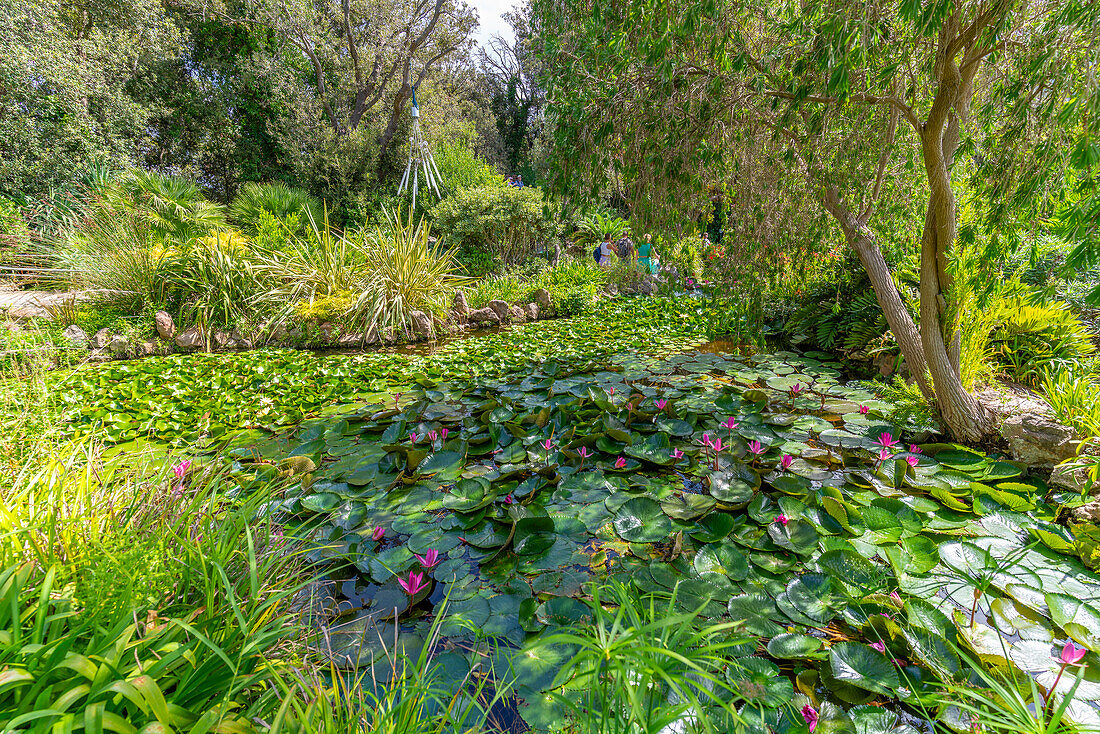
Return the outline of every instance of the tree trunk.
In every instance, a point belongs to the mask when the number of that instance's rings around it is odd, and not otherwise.
[[[844,206],[835,190],[830,188],[825,191],[823,203],[826,209],[838,222],[848,243],[856,252],[868,276],[880,307],[907,363],[911,374],[925,398],[932,403],[936,396],[928,379],[926,362],[920,334],[903,302],[871,230]]]

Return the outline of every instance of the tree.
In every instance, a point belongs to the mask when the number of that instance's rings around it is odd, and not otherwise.
[[[75,180],[94,161],[117,167],[135,162],[137,152],[148,143],[148,120],[159,111],[157,107],[134,98],[130,84],[161,59],[175,57],[180,51],[181,34],[158,0],[106,0],[77,4],[43,0],[0,0],[0,192],[11,195],[40,192]]]
[[[1041,205],[1041,193],[1058,179],[1066,161],[1056,145],[1059,125],[1075,125],[1096,108],[1096,91],[1080,72],[1096,52],[1100,13],[1097,3],[999,0],[828,0],[818,3],[753,0],[693,0],[623,5],[613,0],[535,0],[545,31],[543,55],[552,68],[549,111],[559,152],[558,189],[569,190],[590,182],[590,174],[611,170],[624,177],[624,187],[641,212],[654,206],[674,211],[677,202],[699,203],[697,192],[729,164],[725,144],[771,147],[782,152],[789,173],[803,181],[814,200],[834,221],[866,271],[892,331],[924,395],[936,406],[953,436],[977,442],[992,432],[992,416],[964,387],[960,376],[958,315],[952,312],[950,261],[959,226],[953,176],[960,153],[966,152],[985,193],[986,226],[1010,234],[1017,211]],[[876,237],[876,213],[919,191],[925,196],[922,230],[919,328],[905,309]],[[921,184],[914,192],[889,182],[913,170]],[[725,170],[725,183],[744,189],[752,183]]]
[[[433,71],[470,47],[470,35],[476,24],[476,14],[461,0],[416,0],[406,3],[378,0],[247,0],[242,19],[271,29],[302,55],[321,114],[335,136],[345,137],[356,133],[365,122],[377,122],[378,158],[384,157],[399,129],[415,87],[424,82]]]
[[[509,170],[515,171],[527,164],[538,130],[537,120],[540,116],[545,95],[537,77],[544,71],[533,48],[534,35],[532,13],[530,4],[523,4],[502,15],[512,28],[514,39],[511,43],[497,34],[489,40],[488,49],[479,49],[479,66],[489,92],[491,107],[497,119],[497,127],[504,142],[506,161]]]

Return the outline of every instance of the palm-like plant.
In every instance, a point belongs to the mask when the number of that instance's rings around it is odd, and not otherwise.
[[[302,227],[308,229],[310,221],[320,221],[324,215],[323,207],[317,199],[300,189],[289,187],[279,181],[271,183],[248,183],[243,185],[229,209],[230,219],[244,232],[253,236],[258,229],[261,212],[265,212],[283,221],[293,215],[297,215]]]
[[[105,192],[104,199],[111,206],[137,213],[147,219],[156,234],[178,246],[186,247],[192,239],[206,235],[212,230],[226,227],[224,207],[206,200],[197,185],[180,177],[140,170],[131,172],[116,180]]]
[[[598,242],[603,240],[607,235],[611,235],[612,240],[616,240],[630,232],[630,224],[611,212],[596,212],[579,221],[577,227],[585,242]]]

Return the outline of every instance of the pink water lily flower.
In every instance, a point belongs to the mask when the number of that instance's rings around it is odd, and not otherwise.
[[[902,599],[900,595],[897,590],[890,591],[890,598],[900,604],[902,603]]]
[[[726,419],[721,425],[722,427],[726,428],[731,431],[735,429],[740,425],[732,416]]]
[[[422,590],[427,587],[428,583],[424,579],[424,574],[410,571],[408,579],[398,578],[398,582],[402,589],[410,596],[414,596]]]
[[[673,449],[671,452],[671,457],[675,459],[681,459],[684,455],[683,451],[678,449]]]
[[[916,467],[919,462],[919,457],[910,455],[910,456],[906,457],[906,462],[912,467]]]
[[[900,442],[887,432],[883,432],[875,442],[877,444],[885,448],[892,448]]]
[[[578,450],[578,454],[580,458],[584,459],[592,455],[591,451],[585,446],[581,446]]]
[[[623,469],[626,465],[626,461],[624,457],[620,456],[615,460],[614,467],[617,469]]]
[[[704,433],[703,437],[701,442],[705,447],[710,448],[712,447],[712,443],[708,433]]]
[[[427,551],[424,556],[417,554],[415,557],[424,569],[429,570],[439,564],[439,552],[433,548]]]
[[[800,383],[796,383],[789,388],[790,392],[792,396],[796,396],[801,393],[804,388]]]
[[[1074,644],[1072,640],[1066,642],[1061,652],[1059,659],[1064,665],[1076,665],[1085,655],[1087,651],[1085,648],[1077,648]]]
[[[409,437],[410,435],[410,440],[412,444],[416,444],[418,440],[418,434],[414,432],[410,432]]]
[[[884,643],[880,641],[881,642],[877,642],[871,643],[870,647],[881,653],[885,654],[886,649]]]
[[[751,453],[757,456],[763,454],[766,450],[764,446],[757,440],[753,440],[748,443],[748,448]]]
[[[655,402],[655,406],[660,410],[664,410],[668,402],[667,399],[656,399]]]
[[[808,725],[809,732],[813,733],[819,721],[819,715],[816,709],[808,704],[802,708],[801,713],[805,721]]]
[[[783,470],[787,470],[792,465],[793,461],[793,456],[788,454],[784,454],[780,462],[780,465]]]
[[[721,452],[723,448],[723,444],[721,438],[715,438],[711,444],[711,448],[712,448],[717,452]]]
[[[380,541],[384,537],[385,533],[385,529],[379,526],[377,526],[373,529],[371,538],[375,541]]]
[[[192,461],[188,460],[184,460],[172,467],[172,472],[177,479],[182,479],[187,473],[192,465]]]
[[[625,408],[628,412],[632,412],[634,408],[634,404],[632,402],[628,402],[625,404]]]
[[[607,392],[609,396],[613,396],[617,390],[613,386],[608,388]]]
[[[552,439],[548,438],[541,442],[541,446],[547,451],[548,451],[553,447],[553,443]]]
[[[863,405],[861,404],[858,409],[860,414],[863,415],[867,415],[869,411],[869,407],[867,405]]]
[[[886,461],[891,459],[893,455],[889,451],[888,449],[884,447],[880,451],[878,457],[878,461]]]
[[[440,436],[443,441],[445,441],[448,435],[449,431],[446,427],[440,429]]]
[[[786,515],[781,514],[775,518],[775,522],[777,522],[786,527],[790,519],[785,516]]]
[[[916,454],[922,454],[922,449],[915,444],[909,444],[909,452]]]
[[[504,499],[504,503],[509,505],[514,503],[515,502],[514,498],[512,494],[508,494]]]
[[[433,430],[426,434],[430,441],[434,442],[438,437],[438,435],[437,431]]]
[[[403,396],[403,393],[396,393],[394,397],[394,406],[397,410],[400,406],[400,401]]]

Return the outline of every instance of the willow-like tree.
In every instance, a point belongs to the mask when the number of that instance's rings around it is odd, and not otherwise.
[[[539,45],[548,69],[548,108],[557,154],[556,188],[565,195],[585,191],[611,172],[640,216],[667,217],[699,204],[699,192],[719,181],[761,207],[781,207],[783,202],[755,188],[759,171],[741,163],[763,157],[770,169],[779,166],[791,183],[778,189],[804,193],[835,222],[867,273],[892,332],[924,396],[935,405],[952,434],[962,440],[981,441],[994,430],[992,414],[965,389],[960,375],[960,315],[952,309],[951,255],[958,235],[958,207],[952,178],[961,160],[974,175],[985,223],[996,238],[1014,233],[1020,221],[1053,207],[1052,193],[1064,191],[1063,173],[1072,141],[1090,129],[1097,117],[1096,61],[1100,3],[1008,0],[680,0],[634,3],[618,0],[534,0],[543,31]],[[905,231],[876,214],[901,211],[911,197],[925,197],[919,247],[921,256],[919,326],[906,310],[880,248],[879,231]]]

